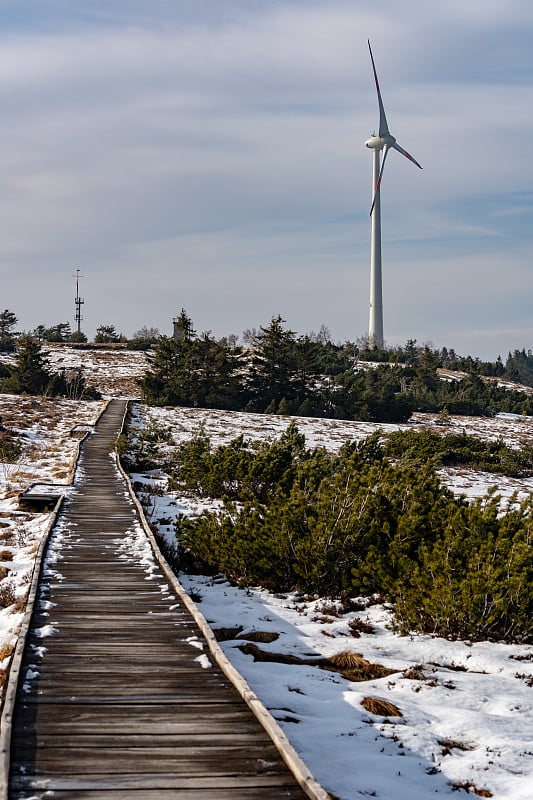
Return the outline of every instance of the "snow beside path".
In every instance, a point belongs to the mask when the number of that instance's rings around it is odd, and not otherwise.
[[[341,800],[370,797],[400,800],[425,800],[433,796],[459,796],[467,792],[507,800],[533,799],[533,647],[492,643],[449,642],[440,638],[421,635],[399,636],[390,629],[391,611],[382,605],[368,605],[361,611],[346,614],[335,612],[330,601],[294,595],[276,596],[259,589],[238,589],[221,576],[215,577],[179,575],[181,581],[213,628],[242,629],[237,638],[220,643],[226,654],[277,719],[321,785]],[[215,447],[242,433],[248,440],[279,436],[292,419],[192,409],[159,409],[138,407],[134,418],[140,427],[150,421],[171,426],[174,444],[187,440],[202,425]],[[315,666],[259,662],[240,650],[250,632],[278,633],[276,641],[258,646],[273,653],[310,658],[351,651],[395,671],[382,679],[355,683]],[[165,474],[131,475],[136,484],[146,484],[150,521],[171,544],[174,540],[173,522],[178,514],[194,515],[217,504],[165,492]],[[348,439],[365,437],[374,431],[412,427],[298,418],[297,423],[309,446],[322,445],[334,452]],[[533,420],[506,414],[492,420],[452,417],[447,430],[462,431],[488,439],[501,437],[513,447],[532,438]],[[456,491],[471,497],[481,496],[494,484],[505,498],[517,490],[525,497],[533,486],[532,480],[518,481],[471,470],[441,470],[443,479]],[[399,707],[403,717],[380,717],[366,711],[360,702],[367,696],[382,698]],[[373,630],[354,639],[348,624],[355,617],[364,620]],[[436,425],[436,417],[416,414],[413,425]]]

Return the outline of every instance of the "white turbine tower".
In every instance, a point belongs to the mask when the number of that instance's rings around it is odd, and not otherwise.
[[[421,165],[405,150],[397,143],[395,137],[390,134],[382,100],[378,79],[371,47],[368,40],[370,54],[377,92],[380,116],[378,136],[374,135],[366,141],[365,145],[373,151],[373,172],[371,216],[371,250],[370,295],[369,341],[379,348],[384,346],[383,332],[382,281],[381,235],[380,189],[385,162],[390,149],[395,149],[421,169]],[[383,158],[380,157],[383,150]]]

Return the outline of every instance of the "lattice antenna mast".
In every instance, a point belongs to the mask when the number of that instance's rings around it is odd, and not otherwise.
[[[76,274],[72,276],[76,278],[76,291],[75,306],[76,310],[75,315],[75,321],[77,325],[77,333],[80,334],[81,332],[81,321],[83,320],[83,316],[81,314],[81,307],[84,303],[84,299],[80,297],[79,292],[79,280],[81,277],[85,277],[80,274],[80,268],[76,266]]]

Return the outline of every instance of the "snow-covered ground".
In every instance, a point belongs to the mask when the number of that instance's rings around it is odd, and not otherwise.
[[[147,357],[146,352],[129,350],[118,347],[112,350],[107,350],[102,348],[92,349],[79,349],[58,345],[47,344],[43,349],[49,361],[50,367],[53,371],[59,371],[63,369],[82,368],[86,378],[87,384],[96,388],[106,397],[126,396],[139,398],[141,394],[137,381],[147,368]]]
[[[42,536],[51,518],[51,514],[26,511],[19,509],[18,495],[34,483],[68,484],[74,467],[79,439],[96,420],[104,406],[103,402],[84,402],[0,394],[0,418],[4,427],[17,434],[21,449],[20,457],[13,463],[0,462],[0,685],[15,643],[23,613],[35,556]]]
[[[330,601],[294,595],[275,596],[260,589],[241,589],[230,585],[224,577],[179,576],[214,629],[226,629],[227,639],[220,646],[274,715],[319,781],[335,796],[344,800],[366,797],[424,800],[435,794],[449,796],[460,790],[503,800],[532,800],[533,790],[533,646],[456,642],[423,635],[400,636],[390,630],[391,610],[360,598],[361,609],[344,612]],[[201,426],[216,446],[242,433],[249,439],[280,435],[291,419],[189,409],[150,409],[138,406],[133,418],[138,426],[151,421],[170,426],[175,444],[185,440]],[[132,475],[134,480],[147,486],[145,499],[150,520],[169,541],[173,541],[173,523],[177,514],[200,514],[210,503],[165,492],[165,475]],[[447,430],[462,431],[488,439],[501,437],[512,446],[532,438],[533,420],[505,414],[495,420],[452,417]],[[283,654],[304,658],[330,657],[348,651],[393,671],[385,676],[357,683],[314,665],[281,663]],[[372,424],[303,418],[296,421],[310,446],[322,445],[333,451],[348,439],[365,437],[378,428]],[[506,497],[519,488],[525,495],[531,491],[532,480],[518,481],[466,470],[443,470],[443,478],[457,491],[474,498],[495,484]],[[367,697],[383,699],[395,705],[402,717],[376,715],[360,704]],[[249,637],[261,650],[280,655],[280,661],[255,661],[252,653],[240,650]],[[416,415],[415,426],[437,424],[431,415]],[[353,620],[362,620],[364,630],[354,639]],[[275,640],[265,644],[256,632],[276,634]],[[163,495],[148,489],[155,484]],[[385,431],[399,426],[378,426]]]
[[[82,368],[87,385],[94,387],[105,397],[122,397],[141,398],[141,393],[138,381],[147,369],[149,355],[144,351],[135,351],[126,349],[122,346],[118,346],[113,349],[106,349],[101,346],[97,347],[78,348],[63,344],[43,343],[42,351],[52,372]],[[8,366],[16,363],[15,354],[0,353],[0,361]]]
[[[528,646],[455,642],[427,636],[400,637],[389,629],[390,609],[361,602],[361,609],[343,613],[328,601],[292,595],[276,597],[259,589],[237,589],[222,577],[180,576],[214,629],[234,629],[221,646],[278,720],[315,775],[332,794],[344,800],[366,797],[425,800],[435,794],[458,797],[453,788],[506,800],[530,800],[533,796],[533,648]],[[16,465],[0,465],[0,596],[15,602],[0,611],[0,667],[4,667],[15,641],[33,557],[50,516],[19,511],[16,500],[17,492],[33,481],[66,482],[77,442],[68,433],[77,426],[95,421],[102,404],[0,396],[0,412],[4,425],[24,432],[25,454]],[[175,443],[189,438],[202,424],[215,445],[242,433],[250,439],[278,436],[286,427],[290,418],[188,409],[150,409],[137,416],[171,426]],[[94,351],[77,351],[59,347],[50,357],[55,368],[83,365],[95,385],[106,395],[136,395],[135,380],[144,369],[145,355],[123,351],[111,358]],[[304,660],[349,651],[393,671],[386,676],[356,683],[317,666],[256,661],[241,649],[248,639],[263,651],[300,656]],[[517,444],[533,439],[533,419],[504,415],[494,420],[452,417],[446,429]],[[347,439],[367,437],[377,426],[362,423],[302,418],[296,421],[309,446],[321,445],[334,452]],[[464,470],[442,470],[443,478],[458,492],[474,498],[493,484],[507,497],[517,489],[527,495],[533,486],[531,479],[520,481]],[[148,513],[163,535],[173,538],[171,522],[178,513],[200,513],[209,503],[189,497],[150,494]],[[374,696],[395,704],[402,717],[383,717],[365,709],[362,699]],[[437,417],[415,415],[413,425],[436,425]],[[165,484],[164,476],[132,476],[146,483]],[[356,617],[368,626],[356,639],[353,629]],[[278,634],[269,644],[252,632]],[[378,426],[385,431],[411,426]]]

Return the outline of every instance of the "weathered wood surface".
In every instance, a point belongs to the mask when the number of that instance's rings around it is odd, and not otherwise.
[[[124,403],[114,400],[83,447],[76,485],[64,505],[50,541],[23,660],[12,728],[9,799],[65,798],[95,800],[152,799],[267,800],[306,797],[266,733],[209,654],[193,618],[177,598],[159,566],[141,556],[144,540],[135,508],[110,453],[124,413]]]

